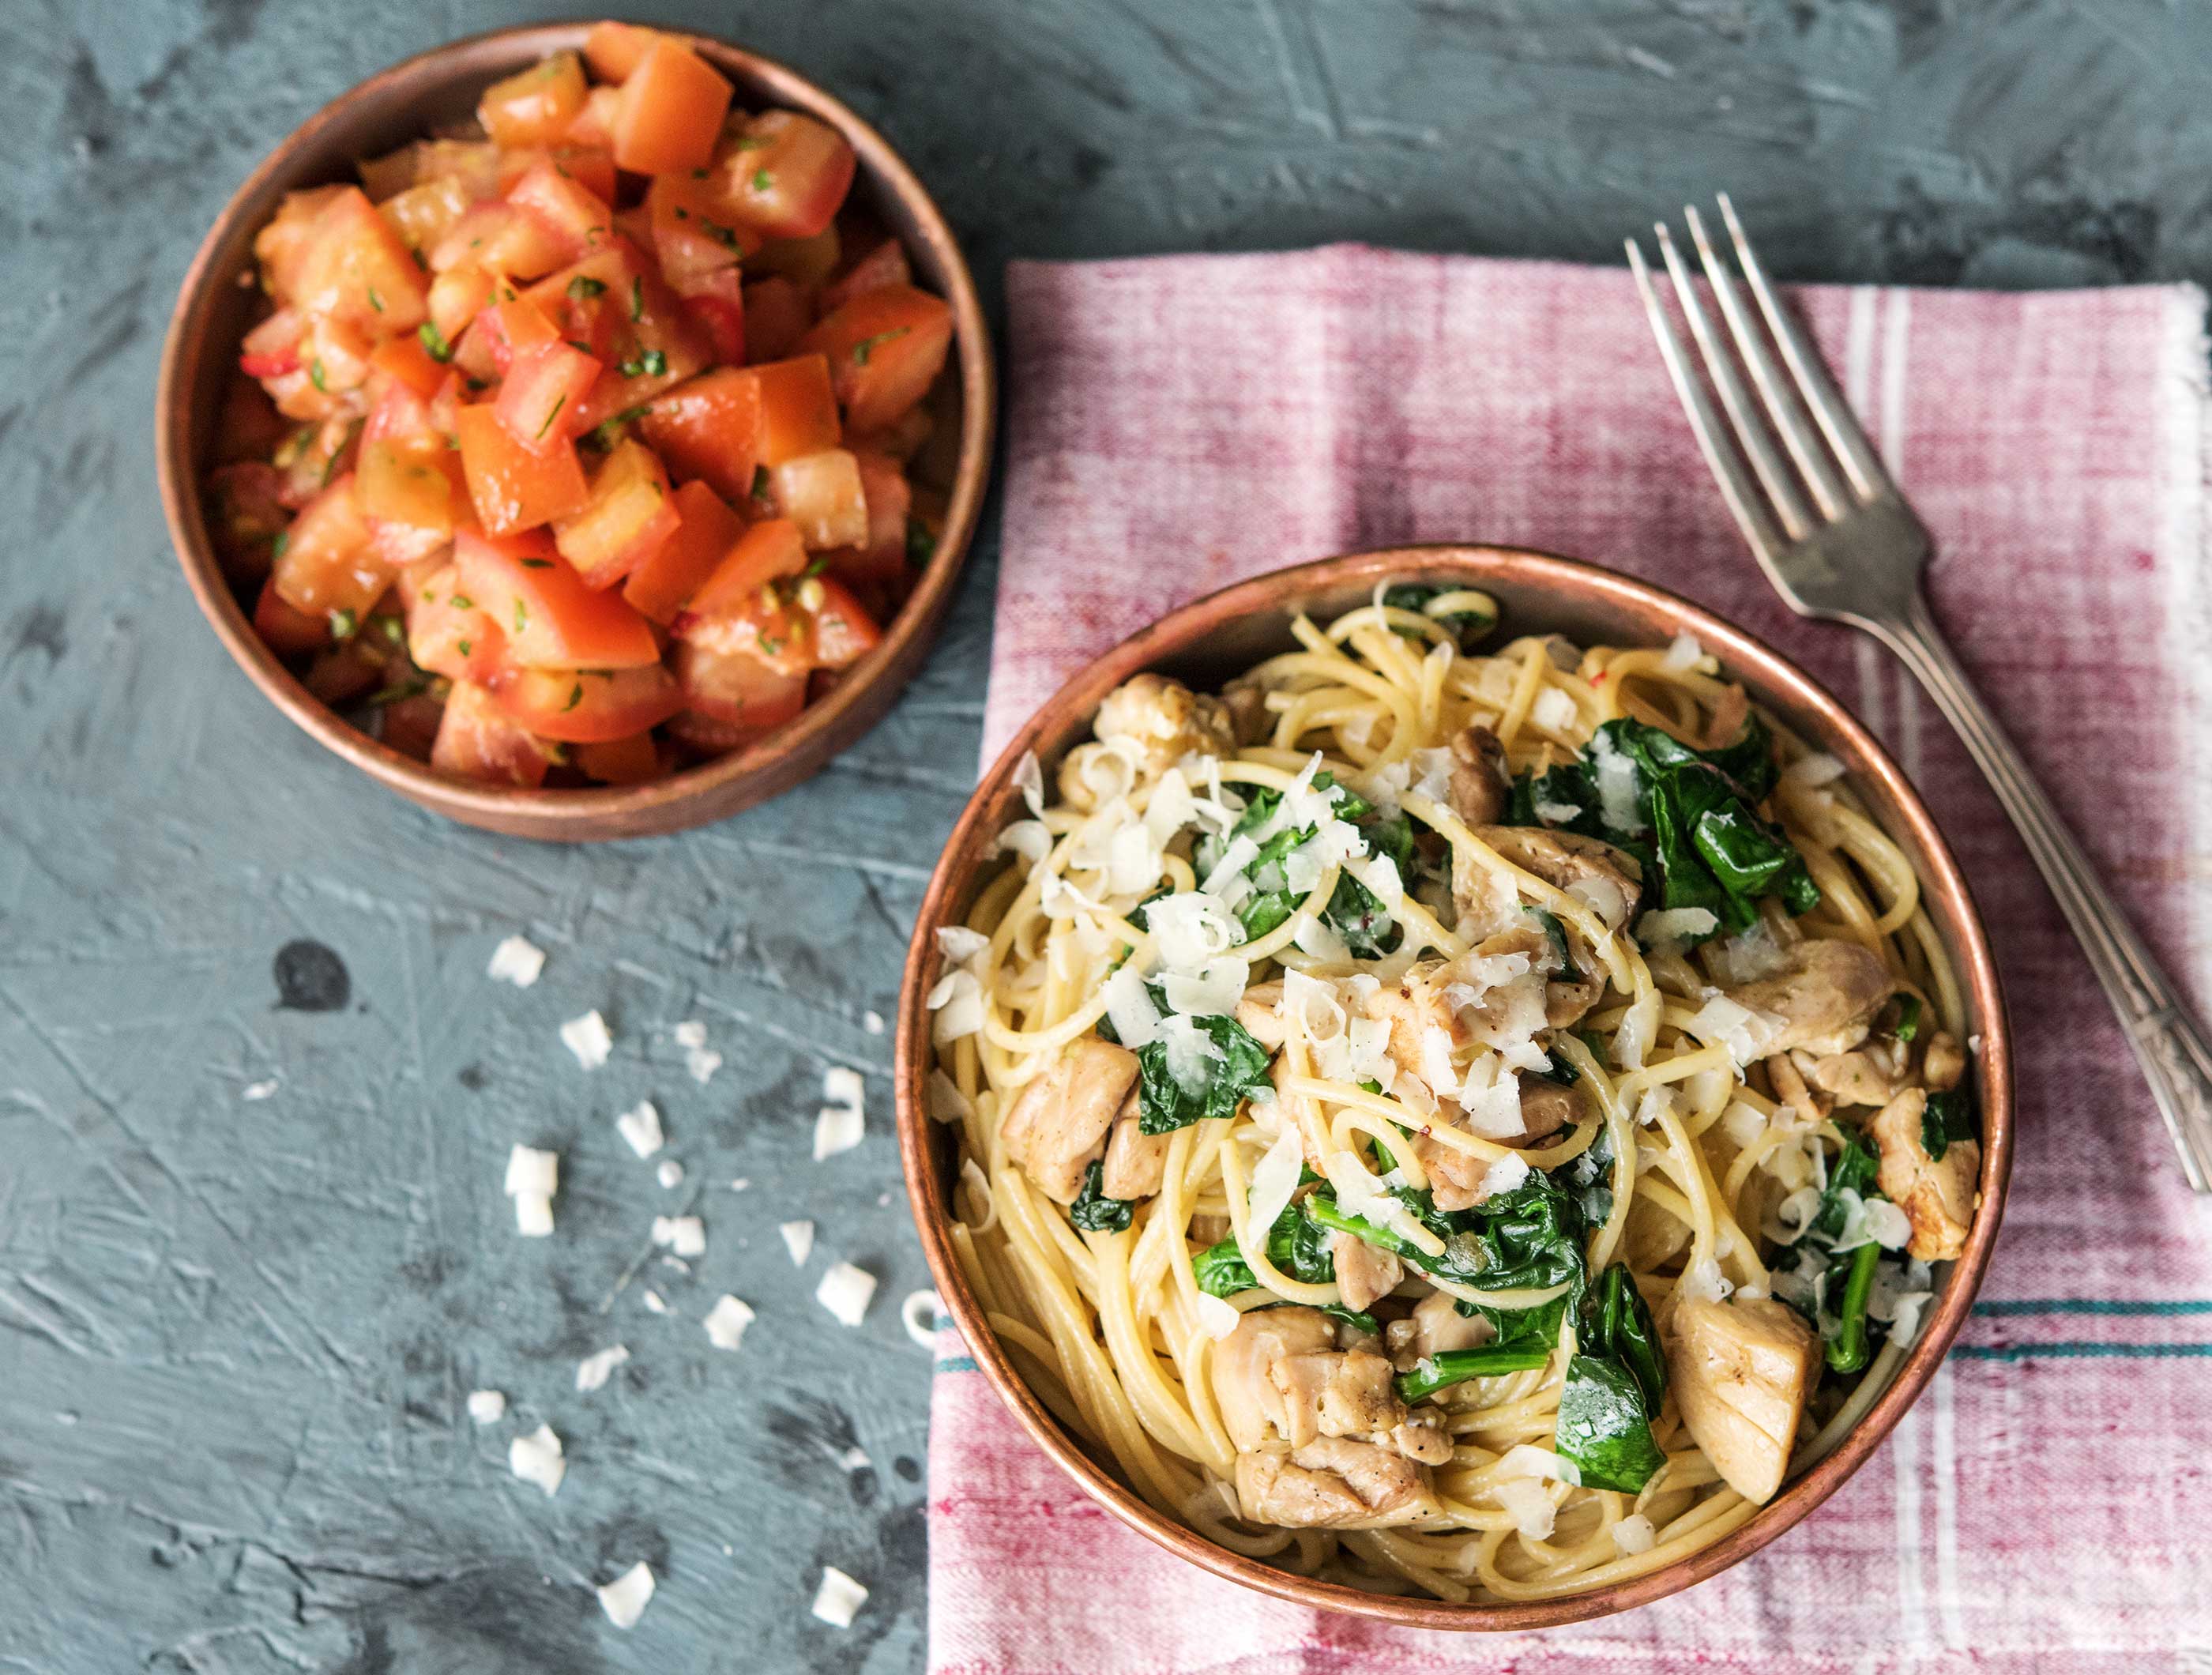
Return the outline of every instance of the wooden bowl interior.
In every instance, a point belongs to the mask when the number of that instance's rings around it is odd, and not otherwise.
[[[1647,585],[1550,555],[1491,548],[1411,548],[1325,561],[1242,584],[1185,608],[1109,653],[1056,694],[989,771],[956,831],[919,912],[902,992],[897,1057],[899,1118],[910,1198],[939,1289],[979,1365],[1024,1428],[1085,1490],[1139,1532],[1215,1573],[1285,1599],[1419,1627],[1454,1629],[1524,1629],[1611,1614],[1691,1587],[1765,1544],[1814,1508],[1871,1453],[1931,1374],[1969,1308],[1997,1231],[2010,1162],[2011,1063],[2002,1003],[1986,941],[1958,868],[1923,807],[1874,740],[1818,684],[1722,619]],[[959,1155],[953,1130],[927,1119],[922,1087],[931,1063],[926,995],[941,973],[933,929],[964,919],[981,886],[1007,862],[989,857],[991,838],[1024,811],[1012,775],[1022,752],[1035,750],[1049,783],[1060,758],[1085,738],[1103,694],[1139,669],[1157,670],[1204,691],[1295,643],[1289,625],[1301,612],[1319,624],[1367,601],[1383,578],[1479,587],[1496,596],[1503,611],[1498,641],[1532,632],[1561,632],[1581,644],[1666,645],[1678,630],[1692,632],[1782,724],[1844,761],[1873,813],[1912,856],[1984,1046],[1978,1065],[1985,1139],[1981,1207],[1966,1254],[1948,1272],[1933,1315],[1894,1381],[1835,1453],[1796,1479],[1747,1524],[1712,1546],[1654,1574],[1553,1601],[1471,1605],[1378,1595],[1315,1581],[1237,1556],[1159,1515],[1127,1489],[1108,1454],[1067,1433],[1029,1392],[988,1328],[945,1239]]]
[[[735,86],[737,105],[805,110],[845,131],[860,158],[852,193],[905,246],[918,284],[951,302],[957,319],[953,352],[928,399],[937,431],[914,463],[915,478],[950,496],[944,537],[883,643],[797,721],[757,744],[645,786],[530,790],[477,786],[445,777],[358,730],[313,696],[260,640],[216,560],[201,491],[232,361],[255,313],[253,241],[289,191],[358,179],[356,161],[470,122],[485,86],[555,52],[580,46],[586,25],[516,29],[454,43],[389,69],[336,100],[289,137],[240,189],[210,234],[182,288],[162,369],[158,453],[173,541],[202,607],[234,659],[288,716],[333,750],[402,795],[464,822],[525,837],[573,841],[663,833],[721,818],[794,785],[878,720],[925,655],[974,532],[988,476],[995,399],[988,338],[966,264],[929,197],[884,139],[845,106],[791,70],[708,38],[690,39]]]

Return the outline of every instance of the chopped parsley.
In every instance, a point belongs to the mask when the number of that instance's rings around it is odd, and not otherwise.
[[[872,350],[878,345],[907,334],[911,328],[905,326],[899,326],[871,335],[855,344],[851,351],[852,362],[857,366],[867,366]]]
[[[311,383],[319,392],[328,393],[328,387],[325,368],[319,357],[311,362],[309,371]]]
[[[764,167],[756,168],[750,179],[751,189],[757,192],[765,192],[771,190],[773,182],[769,171]]]
[[[624,429],[629,423],[642,417],[650,411],[648,405],[641,404],[615,414],[592,429],[585,439],[589,445],[602,450],[611,450],[620,439]]]
[[[906,557],[909,564],[917,568],[925,567],[933,556],[936,547],[936,538],[920,520],[909,518],[907,524],[905,541]]]
[[[564,713],[574,710],[580,703],[583,694],[583,688],[580,679],[574,684],[570,696],[564,708]]]
[[[375,287],[372,285],[367,288],[368,299],[375,312],[381,313],[385,311],[383,301]]]
[[[356,634],[358,625],[357,615],[352,609],[338,609],[329,613],[330,628],[333,639],[340,641],[350,639]]]
[[[750,496],[757,501],[765,502],[769,496],[770,479],[768,467],[757,465],[750,489]]]
[[[514,630],[518,635],[526,630],[528,618],[527,606],[523,600],[518,598],[514,601],[513,611]]]
[[[622,376],[630,378],[643,376],[659,377],[665,375],[666,368],[665,353],[658,349],[640,350],[634,357],[620,363],[617,369]]]
[[[594,299],[604,294],[606,289],[605,283],[587,276],[579,275],[570,280],[566,289],[566,295],[572,299],[581,301]]]
[[[282,558],[289,547],[290,532],[287,529],[277,533],[273,539],[271,548],[272,560]]]
[[[519,561],[525,569],[540,570],[551,568],[551,561],[538,557],[524,557]]]
[[[643,314],[642,278],[640,275],[633,277],[630,302],[630,318],[633,322],[641,320]]]

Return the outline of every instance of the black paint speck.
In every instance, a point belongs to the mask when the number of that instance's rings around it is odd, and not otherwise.
[[[343,962],[334,950],[312,939],[299,939],[284,945],[275,956],[272,971],[278,994],[278,1008],[310,1012],[329,1012],[344,1008],[350,996],[350,977]]]
[[[472,1092],[480,1091],[488,1085],[488,1075],[482,1063],[472,1063],[463,1068],[457,1075],[457,1080],[463,1087]]]
[[[866,1508],[877,1499],[879,1481],[877,1472],[871,1467],[860,1467],[849,1473],[849,1486],[852,1497],[857,1505]]]
[[[895,1460],[893,1469],[897,1477],[905,1482],[913,1483],[920,1481],[921,1475],[921,1469],[919,1462],[911,1456],[900,1456]]]

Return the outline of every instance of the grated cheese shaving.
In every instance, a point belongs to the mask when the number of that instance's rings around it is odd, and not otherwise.
[[[501,1391],[481,1389],[471,1392],[466,1398],[466,1408],[471,1419],[479,1426],[494,1423],[505,1416],[507,1400]]]
[[[817,1301],[848,1328],[856,1328],[861,1324],[878,1282],[873,1275],[848,1262],[842,1261],[831,1266],[823,1276],[815,1293]]]
[[[1643,1514],[1632,1514],[1621,1519],[1613,1526],[1612,1532],[1617,1550],[1624,1556],[1636,1556],[1650,1551],[1656,1542],[1656,1530],[1651,1520]]]
[[[691,1258],[703,1254],[706,1246],[702,1220],[696,1215],[656,1216],[652,1224],[651,1240],[653,1246],[670,1248],[678,1258]]]
[[[641,1560],[613,1581],[595,1589],[605,1615],[617,1629],[628,1630],[639,1621],[656,1587],[651,1568]]]
[[[683,1166],[673,1160],[665,1160],[657,1166],[656,1177],[660,1186],[665,1190],[673,1190],[681,1185],[685,1175]]]
[[[1198,1324],[1209,1337],[1217,1341],[1225,1338],[1236,1331],[1242,1319],[1240,1312],[1226,1300],[1206,1293],[1200,1293],[1197,1298],[1196,1307]]]
[[[868,1597],[868,1589],[848,1574],[832,1566],[825,1566],[817,1592],[811,1609],[814,1617],[839,1629],[849,1628]]]
[[[799,1220],[780,1223],[779,1231],[794,1266],[803,1266],[811,1252],[815,1236],[815,1223],[811,1220]]]
[[[562,1441],[548,1425],[541,1424],[533,1433],[514,1438],[510,1443],[508,1455],[510,1471],[515,1477],[539,1487],[549,1498],[555,1494],[564,1477],[566,1469]]]
[[[637,1106],[617,1117],[614,1122],[620,1135],[639,1158],[647,1158],[662,1148],[665,1136],[657,1107],[649,1100],[641,1100]]]
[[[629,1359],[629,1353],[625,1346],[618,1344],[596,1353],[579,1362],[574,1377],[574,1387],[579,1393],[597,1391],[606,1384],[614,1369]]]

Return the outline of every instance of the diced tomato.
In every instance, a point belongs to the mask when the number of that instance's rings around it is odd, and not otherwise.
[[[772,362],[788,357],[811,326],[811,315],[805,295],[793,279],[774,277],[743,285],[743,293],[748,353],[755,362]]]
[[[608,204],[556,162],[549,161],[535,165],[507,192],[507,202],[533,214],[562,240],[565,248],[558,265],[574,261],[612,237],[612,211]]]
[[[271,221],[255,236],[254,251],[267,293],[283,307],[295,302],[301,265],[313,239],[320,212],[347,189],[342,185],[292,192],[285,195]]]
[[[683,174],[656,176],[648,186],[645,201],[650,218],[654,253],[663,277],[681,294],[701,277],[736,265],[743,257],[759,246],[757,235],[720,217],[721,213],[704,184]]]
[[[858,462],[852,454],[838,448],[782,461],[770,469],[770,497],[781,517],[793,523],[808,550],[852,546],[865,539],[868,533],[868,515]]]
[[[815,667],[835,671],[848,667],[880,643],[883,632],[874,619],[842,584],[823,576],[800,584],[800,603],[810,607],[812,614]]]
[[[398,655],[395,648],[364,626],[342,643],[318,652],[301,680],[310,692],[328,705],[344,705],[387,684],[391,668]]]
[[[902,591],[908,578],[906,551],[907,525],[911,501],[911,489],[898,463],[883,454],[854,450],[868,521],[864,540],[825,554],[829,574],[879,599],[885,591]]]
[[[857,453],[874,452],[902,464],[911,460],[929,441],[936,430],[936,419],[927,406],[917,405],[883,429],[864,432],[854,429],[848,430],[847,443]]]
[[[671,632],[679,642],[717,653],[744,653],[783,673],[803,674],[816,664],[812,617],[794,603],[789,588],[757,586],[748,589],[708,590],[704,588],[672,626]]]
[[[562,173],[604,204],[612,204],[619,188],[619,174],[611,155],[610,137],[590,143],[571,136],[571,143],[554,148],[550,154],[550,162]]]
[[[413,566],[401,578],[410,656],[417,667],[454,679],[484,680],[504,666],[505,636],[489,614],[461,586],[458,565],[450,560],[440,564]]]
[[[273,575],[262,588],[252,618],[258,636],[280,655],[295,655],[319,649],[331,642],[329,618],[299,611],[286,602],[276,590]]]
[[[283,478],[280,496],[284,504],[295,509],[305,507],[349,466],[362,427],[347,416],[334,416],[316,425],[294,430],[270,456]]]
[[[301,612],[327,617],[338,612],[365,613],[392,582],[392,569],[373,552],[354,473],[348,472],[329,485],[299,513],[271,569],[271,585],[285,602]]]
[[[307,245],[299,256],[293,300],[307,314],[337,315],[386,333],[413,331],[426,316],[426,283],[410,252],[359,187],[341,187],[316,215]]]
[[[713,748],[732,748],[756,739],[797,717],[805,704],[806,673],[779,670],[745,653],[720,654],[689,643],[677,649],[674,672],[683,690],[688,712],[717,725],[709,738],[702,738],[680,718],[672,729]]]
[[[589,88],[583,106],[568,130],[567,139],[573,145],[606,150],[609,154],[609,166],[612,167],[611,149],[615,118],[620,108],[620,92],[617,86],[600,86]],[[611,185],[605,196],[612,197]]]
[[[842,434],[830,367],[823,355],[814,353],[747,368],[748,375],[758,381],[760,410],[757,454],[760,463],[771,468],[783,461],[840,446]]]
[[[561,139],[585,104],[586,88],[582,65],[575,52],[557,52],[490,86],[477,106],[477,119],[494,143],[503,147],[545,145]]]
[[[603,82],[618,85],[629,78],[653,46],[664,38],[662,31],[612,20],[596,23],[587,34],[582,51],[586,61],[593,76]]]
[[[750,526],[672,624],[675,636],[712,646],[717,643],[716,623],[742,615],[754,608],[757,595],[771,582],[802,573],[809,560],[797,527],[786,519],[771,519]]]
[[[619,740],[581,742],[574,752],[575,763],[591,778],[609,784],[635,784],[660,777],[665,770],[659,751],[649,731],[642,731]]]
[[[495,411],[513,438],[534,451],[557,446],[577,433],[583,397],[601,373],[601,363],[564,341],[553,341],[516,351],[507,370],[495,405]]]
[[[896,239],[887,239],[860,258],[841,277],[823,290],[818,306],[823,314],[831,314],[842,304],[864,293],[890,286],[910,286],[913,281],[910,266],[903,245]]]
[[[356,472],[361,506],[374,539],[379,523],[392,522],[428,533],[433,545],[450,537],[454,522],[453,484],[444,467],[442,443],[434,452],[386,440],[362,442]],[[380,541],[378,548],[390,557],[392,551]]]
[[[952,332],[951,310],[943,300],[908,286],[888,286],[862,293],[825,318],[802,338],[802,347],[825,354],[837,397],[854,430],[868,433],[888,426],[921,400],[945,363]]]
[[[652,451],[636,441],[626,438],[616,446],[592,478],[589,499],[580,511],[555,523],[555,543],[587,587],[607,588],[635,570],[673,533],[681,519],[660,461]]]
[[[677,487],[670,499],[679,517],[676,529],[627,577],[623,593],[626,600],[646,616],[665,625],[676,618],[744,533],[745,526],[706,482],[695,480]]]
[[[622,82],[623,99],[614,121],[614,155],[618,167],[635,173],[659,174],[702,168],[709,162],[733,93],[730,83],[689,47],[673,37],[655,39]]]
[[[455,681],[447,697],[429,761],[434,769],[459,777],[486,783],[532,788],[542,784],[553,758],[536,738],[499,710],[488,690],[474,681]]]
[[[271,570],[273,545],[291,521],[291,514],[282,502],[283,476],[264,460],[242,460],[219,467],[210,477],[210,487],[214,513],[210,528],[225,576],[236,586],[263,582]]]
[[[303,363],[301,350],[307,324],[298,311],[289,307],[280,308],[247,332],[241,342],[240,368],[246,376],[258,380],[275,379],[300,370]]]
[[[384,157],[367,160],[357,166],[369,198],[381,204],[410,187],[443,180],[459,180],[466,204],[495,195],[500,188],[502,158],[500,147],[488,141],[432,139],[416,141]]]
[[[706,368],[714,348],[708,334],[633,247],[625,241],[597,253],[556,277],[568,288],[582,277],[605,288],[590,299],[595,306],[595,330],[588,339],[607,368],[585,399],[578,423],[586,430],[637,407]],[[532,288],[527,296],[536,301],[555,289],[552,279]]]
[[[772,110],[751,118],[718,162],[717,186],[730,213],[774,238],[808,238],[830,227],[850,186],[857,166],[852,147],[836,130],[814,118],[787,110]]]
[[[714,359],[722,365],[739,366],[744,359],[745,337],[741,271],[732,265],[706,274],[678,289],[685,308],[705,326],[713,342]]]
[[[575,242],[533,209],[504,202],[487,202],[469,209],[428,253],[432,272],[444,273],[466,264],[520,281],[536,279],[571,260],[576,253]]]
[[[842,234],[835,223],[811,236],[798,239],[776,239],[764,244],[747,265],[754,277],[771,276],[788,278],[811,299],[838,268],[842,259]]]
[[[603,742],[634,734],[661,723],[685,706],[684,695],[674,676],[661,663],[626,669],[510,669],[496,675],[487,684],[494,701],[505,714],[538,735],[565,742]]]
[[[626,668],[659,662],[660,646],[646,618],[618,596],[587,587],[542,530],[500,540],[465,528],[456,536],[455,554],[462,589],[476,606],[488,612],[507,636],[508,662],[514,667]]]
[[[639,422],[646,439],[659,454],[675,480],[704,479],[728,501],[741,502],[750,494],[757,465],[761,424],[760,381],[753,370],[722,367],[702,375],[655,399]]]
[[[384,340],[370,356],[371,367],[389,375],[392,380],[426,401],[436,393],[446,380],[446,368],[431,356],[418,337],[404,336]]]
[[[457,342],[474,319],[493,302],[497,284],[490,272],[473,264],[465,264],[434,277],[429,290],[429,320],[428,333],[417,332],[428,353],[450,360]]]
[[[441,724],[444,708],[443,700],[425,693],[399,698],[379,707],[376,717],[376,737],[387,746],[416,759],[427,762],[434,748],[435,739]]]
[[[587,497],[587,484],[573,442],[565,436],[535,449],[516,441],[488,405],[461,407],[456,415],[457,432],[465,480],[478,519],[488,533],[503,535],[526,530],[578,509]]]
[[[444,237],[477,199],[466,177],[456,174],[423,182],[410,187],[379,203],[379,211],[410,253],[425,253]]]

